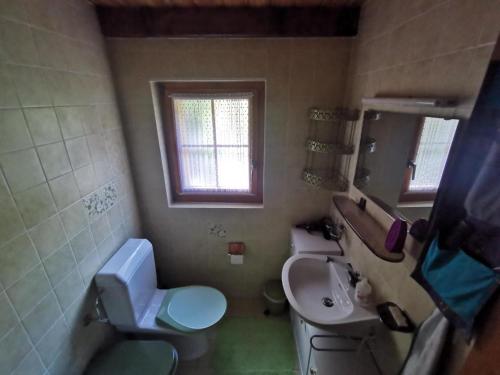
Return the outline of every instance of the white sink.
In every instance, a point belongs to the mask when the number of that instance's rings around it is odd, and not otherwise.
[[[293,309],[306,320],[313,324],[327,326],[366,320],[374,320],[379,318],[373,309],[360,307],[354,300],[354,289],[348,284],[347,272],[344,262],[345,257],[330,256],[315,254],[300,254],[290,257],[285,263],[282,270],[282,281],[285,293]]]

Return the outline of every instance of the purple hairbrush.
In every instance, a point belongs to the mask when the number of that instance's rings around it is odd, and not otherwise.
[[[401,219],[397,218],[392,225],[387,235],[385,243],[385,248],[390,252],[394,253],[398,253],[402,252],[404,245],[407,233],[407,222]]]

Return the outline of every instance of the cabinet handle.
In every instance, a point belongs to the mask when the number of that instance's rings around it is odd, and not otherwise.
[[[310,372],[309,370],[310,375],[317,375],[318,372],[316,368],[310,368]]]

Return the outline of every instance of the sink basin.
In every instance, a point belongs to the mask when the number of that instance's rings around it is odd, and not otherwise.
[[[299,254],[291,257],[285,262],[282,271],[282,281],[285,293],[293,309],[306,320],[313,324],[328,326],[361,320],[376,319],[377,317],[371,309],[366,309],[358,305],[354,300],[354,290],[348,283],[346,266],[342,257],[313,254]]]

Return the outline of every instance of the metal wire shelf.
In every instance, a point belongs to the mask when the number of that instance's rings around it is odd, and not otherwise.
[[[303,181],[310,185],[314,187],[320,188],[324,188],[329,190],[342,191],[347,191],[349,186],[349,182],[345,177],[338,173],[326,170],[318,170],[305,168],[302,173],[302,177]]]
[[[307,153],[306,161],[301,178],[308,184],[312,186],[333,191],[347,191],[349,187],[349,182],[347,177],[349,174],[351,157],[354,153],[354,137],[355,123],[359,118],[359,111],[340,107],[335,109],[311,108],[308,113],[309,119],[309,134],[305,146]],[[325,126],[326,122],[330,125]]]
[[[332,122],[339,121],[357,121],[359,118],[359,110],[352,110],[344,108],[327,109],[313,108],[309,109],[309,119],[316,121]]]
[[[344,155],[352,155],[354,151],[354,147],[351,145],[347,145],[339,143],[326,143],[318,141],[319,140],[308,139],[306,143],[306,148],[308,151],[320,153],[334,153]]]

